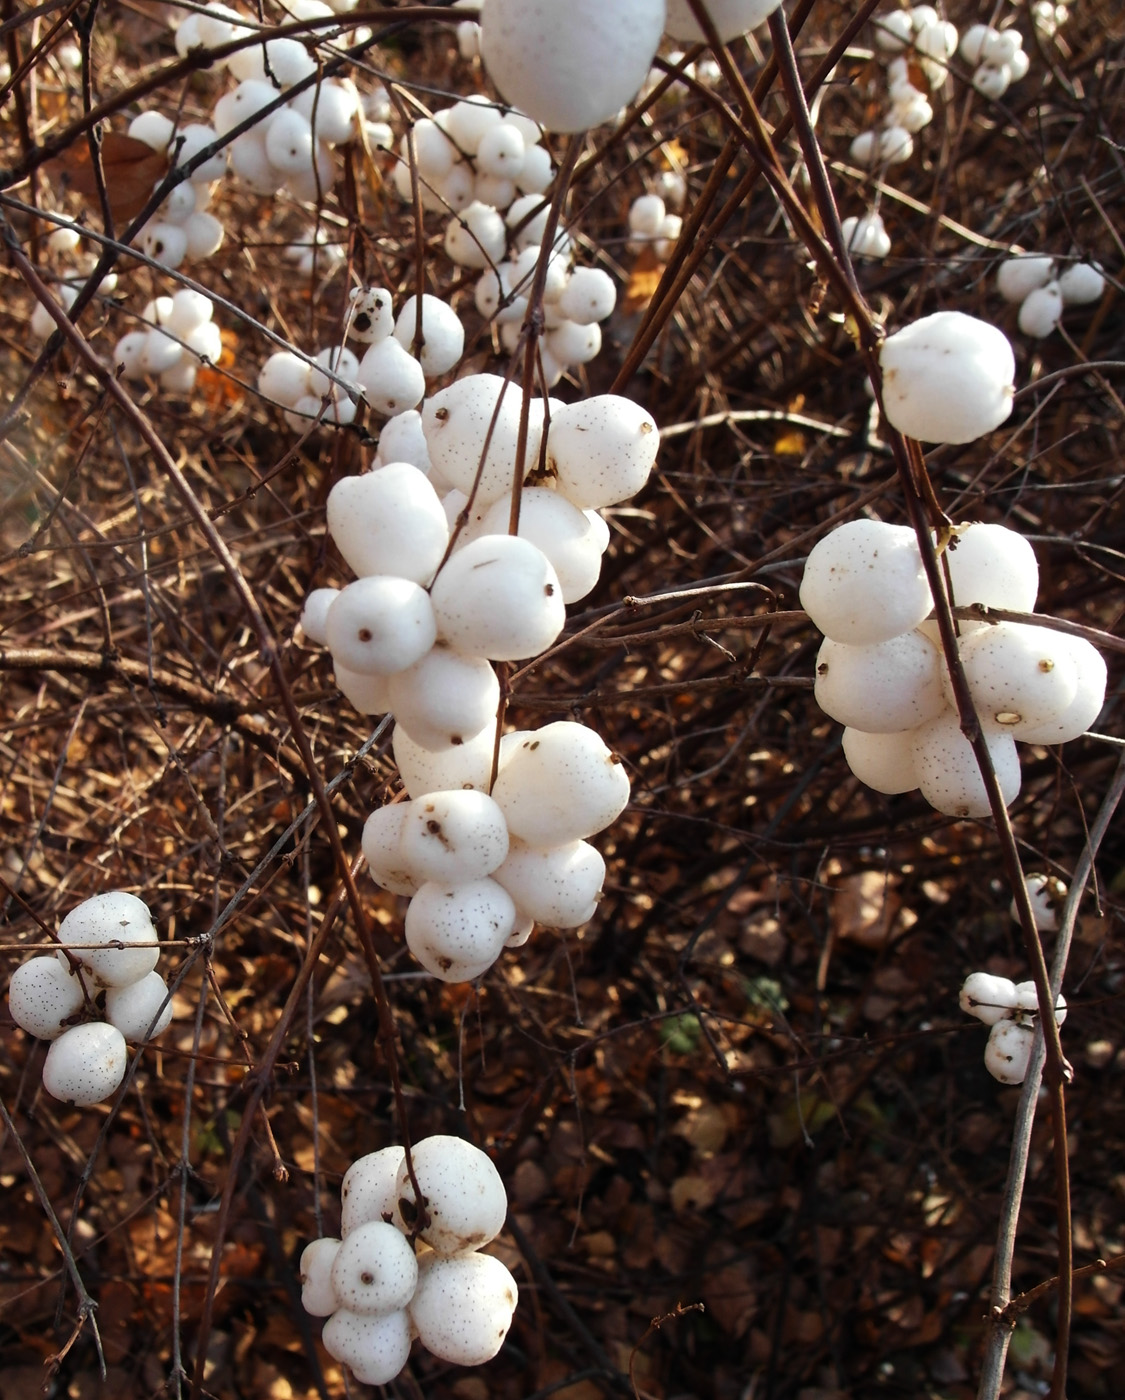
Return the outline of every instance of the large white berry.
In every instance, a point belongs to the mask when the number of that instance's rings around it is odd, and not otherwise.
[[[418,1237],[441,1255],[455,1255],[478,1249],[492,1240],[503,1227],[507,1211],[507,1198],[504,1185],[492,1161],[484,1152],[460,1137],[437,1135],[420,1140],[412,1150],[412,1167],[429,1219]],[[414,1186],[404,1160],[397,1169],[396,1221],[407,1234],[419,1225]]]
[[[576,928],[593,917],[602,892],[605,875],[605,861],[597,850],[584,840],[547,848],[536,848],[514,838],[506,859],[493,873],[493,878],[507,890],[522,913],[536,922],[555,928]]]
[[[345,1237],[359,1226],[369,1221],[391,1219],[397,1198],[397,1174],[404,1157],[404,1148],[400,1145],[393,1145],[365,1155],[354,1162],[345,1174],[341,1186],[341,1234]]]
[[[975,632],[961,640],[960,655],[972,699],[982,719],[1011,730],[1018,737],[1021,724],[1035,728],[1059,716],[1073,701],[1077,688],[1077,673],[1067,641],[1061,634],[1044,628],[1015,623],[1001,623]],[[943,678],[952,703],[952,686],[947,672]]]
[[[616,0],[611,6],[595,0],[491,0],[481,17],[481,55],[485,68],[503,97],[552,132],[577,132],[609,120],[639,91],[658,47],[665,19],[665,0]]]
[[[388,459],[388,464],[363,475],[342,477],[332,488],[327,503],[328,530],[347,563],[359,577],[376,574],[397,576],[425,586],[430,582],[448,544],[449,531],[439,497],[425,474],[409,462]]]
[[[998,1021],[992,1026],[985,1052],[985,1065],[991,1075],[1003,1084],[1012,1085],[1021,1084],[1026,1076],[1033,1044],[1033,1031],[1016,1021],[1004,1019]]]
[[[909,527],[871,520],[857,520],[841,525],[820,540],[808,556],[800,588],[800,601],[816,626],[834,641],[855,645],[868,645],[886,641],[916,627],[930,613],[932,597],[914,533]]]
[[[451,557],[436,578],[430,594],[440,637],[460,653],[497,660],[512,660],[539,655],[555,641],[565,622],[565,607],[560,582],[545,554],[530,541],[518,536],[500,534],[479,536]]]
[[[728,43],[760,24],[779,7],[781,0],[707,0],[706,8],[722,42]],[[706,42],[706,37],[687,0],[669,0],[665,30],[671,38],[684,42]]]
[[[556,471],[559,491],[581,508],[597,509],[627,500],[643,489],[654,464],[660,439],[653,416],[631,400],[615,395],[599,395],[565,406],[551,418],[547,444],[547,465]]]
[[[330,1316],[323,1329],[322,1338],[325,1348],[334,1359],[348,1366],[357,1380],[366,1385],[386,1385],[398,1375],[408,1360],[412,1341],[410,1321],[407,1312],[402,1309],[380,1315],[362,1315],[340,1308]]]
[[[974,522],[958,525],[945,557],[955,605],[981,604],[1007,610],[1031,612],[1034,608],[1038,590],[1039,573],[1037,560],[1030,543],[1016,531],[998,524]]]
[[[123,1079],[127,1065],[127,1049],[124,1037],[117,1028],[102,1022],[92,1022],[70,1027],[51,1043],[43,1067],[43,1086],[56,1099],[79,1106],[89,1106],[103,1101],[115,1091]]]
[[[29,1034],[44,1040],[54,1040],[64,1032],[64,1023],[81,1009],[84,999],[82,982],[67,965],[54,956],[44,955],[25,961],[12,974],[9,989],[9,1007],[13,1020]]]
[[[495,743],[496,725],[490,724],[458,745],[431,751],[417,743],[403,726],[396,725],[392,743],[392,752],[406,791],[413,799],[436,791],[473,788],[485,793],[489,786]]]
[[[959,818],[986,818],[991,811],[986,790],[972,746],[962,733],[957,712],[946,712],[914,731],[913,750],[915,769],[922,794],[931,805],[946,815]],[[992,727],[984,728],[984,736],[999,784],[1003,802],[1008,806],[1018,795],[1021,777],[1019,759],[1011,733]]]
[[[312,1241],[303,1251],[299,1263],[299,1277],[302,1287],[302,1305],[311,1316],[328,1317],[341,1306],[332,1286],[331,1277],[332,1265],[340,1245],[340,1240],[326,1237]]]
[[[842,738],[844,756],[852,773],[866,785],[876,791],[889,795],[912,791],[919,786],[914,760],[914,731],[910,730],[894,733],[869,733],[851,728],[845,728]]]
[[[125,892],[115,891],[93,896],[74,909],[63,919],[58,932],[59,941],[68,947],[97,982],[107,986],[123,986],[140,979],[153,970],[158,959],[157,933],[147,906],[137,897]],[[70,965],[65,953],[59,952],[58,958],[69,971]]]
[[[960,990],[959,1005],[962,1010],[989,1025],[993,1025],[1009,1016],[1017,1007],[1016,985],[1009,979],[978,971],[967,977]]]
[[[517,740],[501,767],[492,795],[504,810],[511,834],[533,846],[548,847],[586,839],[614,821],[627,804],[631,786],[623,764],[594,730],[573,721],[557,721]]]
[[[382,576],[369,576],[357,580],[341,591],[328,610],[326,625],[327,644],[336,662],[359,674],[391,675],[413,665],[428,653],[436,639],[436,622],[429,595],[417,584],[407,579]]]
[[[499,956],[515,925],[516,914],[515,905],[505,890],[490,877],[450,887],[425,883],[411,901],[405,917],[405,941],[416,959],[438,979],[449,982],[471,981],[488,970]]]
[[[423,1260],[419,1272],[419,1284],[409,1312],[422,1344],[437,1358],[459,1365],[480,1365],[497,1354],[509,1329],[518,1299],[518,1288],[508,1269],[495,1257],[477,1252],[451,1257],[434,1254]]]
[[[905,435],[928,442],[965,444],[993,430],[1010,416],[1014,395],[1015,360],[1009,341],[996,327],[960,312],[935,312],[905,327],[886,339],[879,355],[883,374],[883,400],[889,422]]]
[[[499,683],[491,665],[483,658],[463,655],[439,644],[416,664],[390,677],[388,687],[389,700],[398,724],[404,727],[417,744],[436,751],[458,745],[479,734],[495,717],[499,701]]]
[[[815,670],[815,696],[821,709],[842,724],[871,733],[892,733],[910,729],[937,716],[945,706],[940,652],[920,631],[913,630],[876,644],[857,647],[825,639],[818,653]]]
[[[408,807],[401,837],[401,851],[420,882],[431,881],[451,885],[482,878],[493,873],[508,855],[509,837],[503,814],[496,802],[483,791],[469,790],[433,791],[415,799]]]
[[[391,1312],[405,1307],[413,1295],[417,1280],[417,1261],[409,1241],[392,1223],[372,1219],[350,1230],[336,1251],[331,1270],[332,1287],[341,1307],[358,1314],[369,1315]]]
[[[109,988],[106,993],[105,1008],[105,1019],[120,1031],[127,1041],[143,1041],[161,1034],[172,1021],[172,1006],[165,979],[155,971],[126,986]]]

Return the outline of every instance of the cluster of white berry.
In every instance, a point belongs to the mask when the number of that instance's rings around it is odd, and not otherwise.
[[[1022,34],[1014,28],[999,30],[989,25],[978,23],[969,27],[962,36],[959,48],[960,57],[973,69],[972,86],[984,96],[996,101],[1003,96],[1012,82],[1020,81],[1029,71],[1029,59],[1023,48]]]
[[[196,261],[212,256],[221,246],[225,233],[223,223],[210,209],[215,184],[226,172],[227,154],[223,151],[210,155],[194,169],[190,179],[182,181],[172,189],[159,208],[139,231],[134,240],[146,255],[169,269],[177,269],[185,260]],[[178,167],[185,165],[218,140],[216,129],[202,123],[186,123],[179,126],[163,113],[151,109],[142,112],[130,122],[127,134],[158,152],[168,154]]]
[[[807,560],[800,601],[826,638],[817,657],[815,695],[823,711],[845,726],[843,751],[854,774],[880,793],[900,793],[918,788],[935,809],[954,817],[987,817],[990,805],[973,750],[961,730],[950,677],[940,651],[936,623],[928,620],[933,601],[913,530],[907,527],[864,519],[845,524],[820,541]],[[1087,640],[1030,624],[960,622],[959,655],[1006,804],[1015,799],[1021,783],[1016,741],[1039,744],[1063,743],[1085,732],[1103,705],[1107,671],[1100,653]],[[999,525],[976,523],[958,527],[944,556],[954,604],[976,604],[1022,612],[1032,612],[1038,587],[1038,565],[1030,545],[1017,533]]]
[[[861,132],[852,141],[849,154],[854,163],[865,168],[906,163],[914,153],[913,137],[933,120],[933,108],[928,95],[914,84],[913,77],[918,73],[931,90],[941,87],[948,75],[948,61],[957,48],[958,34],[955,26],[939,17],[933,7],[922,3],[908,10],[894,10],[874,21],[877,51],[889,59],[887,73],[888,109],[881,129]]]
[[[578,723],[562,722],[503,736],[492,781],[500,689],[492,663],[538,656],[555,642],[565,621],[565,607],[595,586],[609,535],[599,509],[628,499],[644,486],[655,459],[658,437],[652,418],[630,400],[606,394],[571,405],[553,404],[548,424],[543,399],[532,400],[526,461],[536,479],[552,484],[526,487],[521,494],[517,534],[508,534],[522,396],[497,376],[472,374],[427,399],[423,411],[392,418],[391,443],[380,442],[383,459],[395,447],[408,457],[336,483],[327,502],[328,530],[357,580],[342,589],[317,589],[307,600],[301,620],[306,637],[331,649],[339,689],[363,713],[395,714],[395,753],[411,801],[379,808],[364,828],[364,849],[373,877],[385,888],[412,897],[406,918],[406,941],[420,962],[443,980],[466,981],[487,970],[508,944],[525,941],[535,920],[556,927],[575,927],[592,916],[604,877],[604,861],[586,840],[614,820],[628,802],[629,782],[623,767],[595,732]]]
[[[1099,300],[1104,292],[1105,278],[1100,268],[1093,264],[1077,261],[1061,266],[1051,255],[1021,254],[1003,261],[997,272],[997,287],[1004,300],[1019,306],[1018,325],[1023,333],[1035,338],[1045,337],[1056,329],[1067,306],[1090,304]]]
[[[127,892],[108,892],[90,898],[70,912],[58,926],[59,954],[34,957],[16,969],[9,984],[9,1007],[14,1021],[32,1036],[52,1042],[43,1064],[43,1086],[55,1099],[86,1107],[108,1098],[121,1083],[127,1066],[126,1041],[140,1042],[161,1033],[170,1022],[172,1011],[167,985],[155,968],[159,953],[156,931],[146,904]],[[87,1013],[101,1018],[75,1021]]]
[[[55,298],[68,312],[96,263],[96,257],[80,251],[82,228],[61,214],[53,213],[50,217],[52,229],[47,238],[47,250],[55,266],[52,270],[55,276],[52,288]],[[44,305],[37,300],[29,317],[28,330],[36,342],[46,341],[56,328],[56,323]],[[110,273],[101,279],[99,294],[108,298],[117,288],[118,278],[116,273]],[[75,255],[74,267],[65,267],[60,265],[71,254]]]
[[[190,288],[182,288],[170,296],[160,296],[149,302],[141,313],[141,320],[148,323],[148,329],[129,332],[117,342],[114,351],[114,363],[120,366],[126,378],[137,380],[150,376],[157,378],[162,389],[170,393],[190,395],[202,362],[218,363],[222,352],[221,330],[212,320],[213,304],[208,297]]]
[[[633,253],[640,253],[647,247],[651,247],[658,261],[666,263],[682,228],[682,218],[679,214],[668,211],[663,193],[649,192],[634,199],[628,213],[628,250]],[[677,187],[673,193],[680,194]]]
[[[316,1239],[304,1249],[300,1262],[303,1306],[312,1316],[327,1318],[322,1336],[326,1350],[364,1384],[385,1385],[398,1375],[407,1361],[414,1336],[435,1356],[456,1365],[480,1365],[496,1355],[509,1329],[518,1299],[517,1283],[499,1258],[478,1252],[498,1235],[506,1219],[507,1195],[499,1175],[487,1155],[459,1137],[436,1135],[416,1143],[410,1161],[423,1202],[420,1209],[402,1146],[389,1147],[360,1158],[347,1170],[342,1183],[341,1237]]]
[[[1069,5],[1073,0],[1032,0],[1031,10],[1032,21],[1036,29],[1043,38],[1052,38],[1070,17]]]

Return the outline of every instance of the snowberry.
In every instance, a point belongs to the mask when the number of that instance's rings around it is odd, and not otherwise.
[[[332,1287],[341,1307],[361,1315],[382,1314],[404,1308],[412,1298],[417,1282],[417,1262],[411,1244],[393,1224],[378,1219],[357,1226],[343,1239],[335,1255],[331,1270]]]
[[[599,354],[602,344],[601,328],[595,323],[583,324],[568,320],[563,320],[549,330],[544,337],[540,351],[541,356],[553,357],[559,366],[574,366],[589,363]],[[557,382],[548,369],[548,360],[543,360],[545,378],[549,385]]]
[[[605,862],[599,852],[583,840],[547,848],[533,848],[518,840],[513,840],[507,858],[493,873],[493,878],[508,891],[521,913],[538,923],[557,928],[575,928],[585,923],[593,916],[600,898],[605,875]]]
[[[526,148],[523,162],[520,172],[515,178],[516,187],[522,194],[540,196],[549,188],[554,172],[550,152],[543,146],[533,145]]]
[[[365,399],[374,410],[389,417],[415,407],[425,395],[425,375],[420,363],[391,335],[370,344],[360,363],[356,378],[362,389]]]
[[[955,605],[979,604],[1014,611],[1031,612],[1034,608],[1038,590],[1039,573],[1037,560],[1030,544],[1022,535],[1006,526],[980,522],[956,525],[954,539],[945,556]]]
[[[630,784],[623,764],[594,730],[573,721],[559,721],[543,727],[515,743],[501,768],[491,794],[503,809],[511,834],[536,847],[547,847],[587,838],[611,824],[628,803]]]
[[[1086,639],[1057,634],[1058,643],[1066,647],[1074,668],[1076,686],[1074,698],[1064,710],[1050,719],[1038,724],[1022,723],[1014,728],[1013,733],[1022,743],[1057,744],[1067,742],[1086,732],[1095,721],[1104,703],[1107,680],[1106,662],[1096,648]]]
[[[397,1173],[405,1154],[402,1145],[393,1145],[362,1156],[354,1162],[345,1174],[341,1186],[341,1235],[346,1237],[359,1226],[369,1221],[392,1219],[397,1199]]]
[[[903,434],[928,442],[965,443],[992,431],[1010,415],[1013,404],[1015,363],[1011,345],[1001,331],[987,323],[959,312],[936,312],[905,327],[886,339],[879,354],[883,375],[883,398],[889,422]]]
[[[436,1135],[420,1140],[411,1151],[414,1176],[425,1203],[429,1221],[419,1232],[419,1238],[442,1256],[452,1256],[476,1250],[493,1240],[503,1227],[507,1212],[507,1194],[496,1167],[484,1152],[460,1137]],[[396,1187],[396,1221],[407,1234],[419,1224],[414,1185],[404,1159],[398,1169]]]
[[[329,494],[327,505],[327,527],[343,558],[359,577],[387,573],[423,585],[429,583],[448,546],[449,533],[442,505],[428,478],[417,468],[405,462],[393,461],[373,472],[340,478]]]
[[[873,734],[851,728],[845,728],[842,738],[844,756],[852,773],[866,785],[874,790],[887,795],[897,794],[915,790],[919,785],[914,763],[912,730],[888,734]]]
[[[913,38],[913,27],[909,12],[905,10],[893,10],[873,18],[876,46],[886,53],[901,53]]]
[[[410,1315],[423,1345],[435,1356],[457,1365],[480,1365],[496,1356],[508,1331],[518,1299],[518,1288],[508,1269],[497,1259],[485,1254],[473,1253],[452,1257],[434,1254],[423,1261],[419,1274],[419,1286],[410,1306]]]
[[[856,520],[835,528],[813,547],[805,566],[800,589],[800,602],[818,628],[835,641],[859,646],[886,641],[916,627],[931,610],[932,598],[914,533],[909,527],[871,520]]]
[[[447,982],[469,982],[486,972],[498,958],[515,925],[515,905],[505,890],[491,878],[485,878],[452,886],[424,883],[409,903],[405,920],[406,943],[416,960],[437,978]]]
[[[415,894],[420,886],[402,852],[401,839],[407,816],[407,804],[395,803],[376,809],[366,820],[361,839],[361,846],[372,879],[381,888],[395,894],[411,896]]]
[[[452,555],[435,579],[431,592],[439,636],[457,651],[494,660],[512,660],[539,655],[555,641],[565,622],[565,605],[557,575],[542,551],[525,538],[508,535],[483,535]]]
[[[380,431],[376,465],[381,466],[397,463],[409,463],[429,477],[432,466],[422,426],[421,414],[415,409],[405,411],[388,420]]]
[[[439,644],[416,664],[391,676],[388,688],[390,700],[396,719],[417,743],[428,749],[439,750],[458,745],[479,734],[495,717],[499,701],[499,684],[492,666],[482,658],[463,655]]]
[[[473,490],[487,439],[489,448],[475,493],[475,500],[483,506],[512,491],[521,399],[519,388],[490,373],[463,377],[426,400],[422,410],[423,427],[433,466],[454,486],[468,494]],[[535,464],[539,449],[539,433],[528,433],[526,468]]]
[[[610,7],[596,0],[573,0],[564,6],[549,0],[492,0],[481,16],[481,55],[486,71],[503,96],[552,132],[577,132],[611,119],[642,87],[659,44],[665,20],[664,0],[620,0]]]
[[[413,123],[408,137],[404,135],[399,148],[404,161],[408,161],[411,141],[413,144],[415,164],[420,177],[432,183],[443,178],[460,158],[457,148],[439,124],[430,118],[421,118]]]
[[[1045,286],[1032,290],[1021,304],[1018,315],[1018,325],[1021,332],[1034,338],[1042,338],[1048,335],[1058,326],[1063,310],[1063,296],[1058,281],[1050,281]]]
[[[9,1007],[13,1020],[27,1033],[40,1039],[53,1040],[62,1034],[65,1022],[80,1010],[84,1001],[81,979],[55,956],[44,955],[32,958],[15,969],[12,975],[9,988]]]
[[[1026,1076],[1033,1044],[1033,1032],[1018,1022],[1006,1019],[998,1021],[992,1026],[985,1052],[985,1065],[989,1073],[1001,1083],[1009,1085],[1021,1084]]]
[[[984,97],[992,101],[997,101],[1006,94],[1012,80],[1012,70],[1007,64],[982,63],[974,72],[971,79],[973,88]]]
[[[127,1065],[127,1047],[122,1033],[115,1027],[102,1022],[90,1022],[69,1028],[53,1041],[44,1061],[42,1076],[44,1089],[56,1099],[79,1106],[89,1106],[103,1101],[115,1091],[123,1079]]]
[[[1056,877],[1041,873],[1030,873],[1023,878],[1030,901],[1036,929],[1051,933],[1058,928],[1058,912],[1067,894],[1066,886]],[[1014,897],[1010,906],[1010,913],[1014,922],[1019,923],[1019,911]]]
[[[1074,263],[1064,269],[1057,280],[1065,305],[1078,305],[1091,303],[1100,299],[1104,291],[1105,277],[1096,265],[1085,263]]]
[[[547,445],[548,465],[556,471],[559,492],[582,508],[600,508],[627,500],[643,488],[652,469],[659,445],[659,434],[652,416],[637,404],[621,396],[605,394],[578,401],[559,410],[551,419]]]
[[[879,133],[870,130],[858,133],[852,140],[849,149],[850,158],[857,166],[866,167],[874,165],[880,157]]]
[[[1016,623],[1002,623],[979,630],[961,640],[960,653],[970,693],[981,718],[1019,734],[1016,725],[1040,726],[1062,713],[1073,701],[1077,687],[1077,675],[1069,647],[1061,634],[1044,628]],[[952,698],[951,683],[946,672],[943,680]]]
[[[444,374],[455,366],[460,359],[464,348],[464,329],[459,317],[447,303],[439,298],[425,294],[422,299],[421,337],[418,348],[418,358],[426,377],[433,377]],[[418,330],[417,297],[411,296],[402,306],[395,321],[394,335],[403,348],[413,353],[415,337]]]
[[[489,786],[495,743],[495,725],[491,724],[460,744],[437,750],[428,750],[417,743],[401,725],[395,727],[392,745],[393,755],[407,793],[413,798],[437,791],[475,789],[484,793]]]
[[[947,711],[914,731],[913,752],[919,788],[929,804],[945,815],[960,818],[986,818],[991,812],[986,790],[973,749],[961,731],[958,715],[953,711]],[[1011,733],[985,726],[983,732],[1005,806],[1010,804],[1019,793],[1021,776],[1019,759]]]
[[[141,378],[144,374],[144,353],[148,336],[148,331],[134,331],[128,333],[119,340],[115,346],[113,354],[113,364],[121,366],[123,375],[129,379]]]
[[[359,713],[367,715],[384,714],[390,711],[389,678],[380,674],[364,674],[349,670],[334,659],[334,673],[336,684],[347,700]]]
[[[1030,980],[1015,985],[1016,1007],[1021,1014],[1021,1019],[1038,1016],[1039,1008],[1038,994],[1034,981]],[[1060,994],[1055,1001],[1055,1023],[1060,1026],[1064,1023],[1067,1014],[1066,999]]]
[[[613,312],[616,302],[616,287],[610,275],[600,268],[580,267],[573,271],[557,302],[559,313],[569,320],[584,325],[606,320]]]
[[[302,1304],[306,1312],[315,1317],[328,1317],[341,1307],[331,1283],[332,1265],[340,1245],[340,1240],[333,1238],[320,1238],[307,1245],[303,1251],[299,1263],[299,1277],[302,1287]]]
[[[503,260],[507,238],[504,219],[497,209],[478,200],[473,200],[447,224],[444,244],[447,255],[455,262],[469,268],[482,269]]]
[[[666,216],[666,208],[663,200],[659,195],[651,193],[639,196],[633,201],[628,214],[628,224],[631,235],[638,240],[652,240],[658,236]]]
[[[1016,987],[1009,979],[978,971],[967,977],[960,990],[959,1003],[961,1010],[975,1017],[989,1026],[1009,1017],[1017,1006]]]
[[[430,650],[436,638],[436,627],[433,607],[425,590],[411,580],[386,576],[374,575],[359,579],[342,590],[329,609],[326,624],[327,644],[335,659],[347,669],[362,674],[391,675],[415,664]]]
[[[449,135],[467,155],[476,156],[486,133],[503,121],[502,111],[483,94],[475,94],[469,98],[456,102],[441,115],[446,125]]]
[[[348,334],[361,342],[374,343],[387,338],[393,332],[394,318],[390,294],[383,288],[373,287],[366,289],[353,289],[350,299],[353,310],[348,325]]]
[[[534,543],[549,560],[558,577],[564,603],[571,604],[586,596],[597,583],[606,540],[596,524],[605,526],[598,515],[581,510],[555,491],[541,487],[527,487],[521,493],[518,535]],[[482,533],[501,534],[508,526],[509,502],[502,497],[491,505],[483,517]]]
[[[286,407],[293,407],[299,399],[309,393],[310,367],[307,362],[289,350],[279,350],[270,355],[258,374],[258,390],[264,397]]]
[[[707,10],[722,41],[727,44],[760,24],[779,7],[781,0],[708,0]],[[682,42],[705,42],[705,35],[686,0],[669,0],[665,31],[670,37]]]
[[[186,256],[190,259],[200,259],[212,256],[221,246],[226,231],[221,221],[209,212],[198,210],[191,215],[183,226],[186,239]]]
[[[127,129],[127,134],[134,139],[144,142],[156,151],[162,151],[167,148],[174,134],[175,128],[173,121],[161,112],[151,109],[141,113],[132,120]]]
[[[360,1315],[340,1307],[325,1323],[322,1338],[325,1349],[337,1361],[347,1365],[357,1380],[368,1385],[386,1385],[398,1375],[408,1361],[412,1338],[409,1316],[405,1310],[398,1310],[380,1315]]]
[[[218,134],[212,127],[197,123],[189,123],[176,130],[171,143],[178,169],[186,168],[205,149],[218,142]],[[191,168],[191,179],[200,182],[221,179],[226,169],[226,150],[221,150]]]
[[[192,331],[202,325],[211,323],[213,305],[208,297],[190,288],[182,288],[171,297],[164,323],[168,330],[181,337],[185,337]]]
[[[356,132],[360,111],[358,93],[352,83],[329,80],[305,89],[291,100],[291,108],[311,123],[316,139],[334,144],[342,144],[352,139]]]
[[[913,153],[914,146],[912,134],[904,127],[893,124],[887,126],[879,133],[877,143],[877,153],[879,159],[889,165],[904,163],[910,159]]]
[[[826,638],[818,653],[815,670],[815,695],[820,708],[841,724],[870,733],[891,733],[910,729],[935,717],[946,707],[942,686],[942,668],[939,650],[916,629],[868,646],[851,646]]]
[[[107,990],[105,1002],[105,1020],[119,1030],[127,1041],[143,1041],[161,1034],[172,1021],[172,1006],[165,980],[155,970],[136,981],[124,986],[112,987]]]
[[[842,229],[845,243],[852,255],[877,259],[885,258],[890,251],[891,243],[880,215],[875,211],[860,217],[851,216],[843,220]]]
[[[93,896],[72,910],[61,922],[58,932],[59,942],[67,947],[97,982],[106,986],[125,986],[144,977],[153,970],[158,959],[157,933],[147,906],[137,897],[125,892],[115,891]],[[65,968],[71,968],[65,952],[59,951],[58,958]]]
[[[514,125],[506,121],[500,121],[490,126],[480,137],[476,154],[476,166],[478,177],[482,174],[514,180],[522,168],[525,155],[525,142],[521,131]]]
[[[457,789],[430,792],[409,803],[400,841],[400,848],[418,882],[430,881],[449,886],[490,876],[507,857],[509,846],[509,836],[502,811],[492,798],[482,791]]]

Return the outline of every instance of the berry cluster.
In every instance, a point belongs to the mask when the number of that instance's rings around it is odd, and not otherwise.
[[[935,623],[928,620],[933,601],[913,530],[903,526],[862,519],[837,528],[816,545],[807,561],[800,593],[802,604],[826,638],[817,657],[815,695],[822,709],[845,726],[843,749],[852,772],[874,790],[890,794],[918,789],[935,809],[954,817],[987,817],[990,807],[974,752],[961,730],[950,677],[942,658]],[[959,655],[1006,804],[1014,800],[1021,784],[1016,741],[1038,744],[1063,743],[1085,732],[1103,705],[1107,673],[1103,658],[1089,641],[1030,624],[960,622]],[[1030,613],[1038,590],[1038,565],[1030,545],[1017,533],[999,525],[978,523],[958,527],[944,556],[953,603]]]
[[[1067,306],[1089,304],[1100,300],[1105,288],[1105,278],[1100,268],[1089,263],[1073,261],[1061,268],[1056,260],[1047,254],[1020,254],[1002,262],[997,273],[997,288],[1005,301],[1018,305],[1018,324],[1021,332],[1034,338],[1043,338],[1056,329]]]
[[[137,380],[150,376],[156,378],[164,392],[190,395],[199,369],[204,360],[217,364],[222,352],[220,328],[212,320],[213,304],[208,297],[190,288],[182,288],[170,296],[160,296],[149,302],[141,313],[141,320],[148,323],[149,329],[129,332],[118,341],[114,350],[114,360],[126,378]]]
[[[341,1237],[316,1239],[304,1249],[300,1262],[303,1307],[313,1316],[327,1318],[323,1331],[324,1348],[362,1383],[382,1386],[397,1376],[407,1361],[414,1336],[437,1358],[459,1365],[481,1365],[497,1354],[509,1329],[518,1299],[517,1283],[499,1259],[480,1252],[502,1229],[508,1208],[505,1188],[489,1157],[471,1144],[453,1136],[436,1135],[418,1142],[412,1151],[413,1182],[402,1146],[387,1147],[358,1159],[343,1177]],[[421,1209],[416,1201],[414,1181],[422,1195]]]
[[[357,579],[342,589],[317,589],[307,600],[301,621],[306,637],[330,648],[339,689],[362,712],[395,714],[395,752],[410,801],[379,808],[367,821],[362,844],[373,876],[383,888],[412,897],[406,918],[406,941],[422,965],[445,981],[468,981],[487,970],[506,946],[524,941],[536,921],[559,927],[577,927],[593,914],[604,877],[604,861],[586,840],[613,821],[629,800],[629,781],[619,760],[590,728],[570,721],[495,738],[501,689],[492,663],[538,656],[555,642],[565,621],[565,605],[586,595],[597,581],[608,532],[598,510],[632,497],[646,483],[659,439],[652,418],[629,400],[607,394],[568,406],[532,400],[527,459],[539,484],[521,491],[517,534],[508,534],[522,397],[496,375],[471,375],[428,398],[421,413],[400,414],[380,453],[400,450],[409,457],[337,482],[327,502],[328,531]]]
[[[107,892],[86,900],[63,919],[58,930],[59,954],[34,957],[16,969],[10,981],[9,1006],[14,1022],[31,1035],[52,1042],[43,1065],[43,1086],[54,1098],[82,1107],[108,1099],[121,1083],[127,1066],[126,1041],[141,1042],[161,1033],[171,1021],[171,1002],[166,982],[155,969],[159,953],[156,931],[146,904],[127,892]]]

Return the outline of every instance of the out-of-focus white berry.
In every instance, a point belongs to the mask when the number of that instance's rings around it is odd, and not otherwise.
[[[1058,928],[1058,912],[1067,894],[1067,887],[1059,878],[1043,873],[1031,873],[1023,877],[1030,901],[1036,927],[1039,931],[1052,932]],[[1010,914],[1014,922],[1019,923],[1019,913],[1014,897],[1010,906]]]
[[[1105,289],[1105,277],[1098,266],[1087,263],[1073,263],[1064,269],[1057,280],[1065,305],[1078,305],[1091,303],[1100,299]]]

